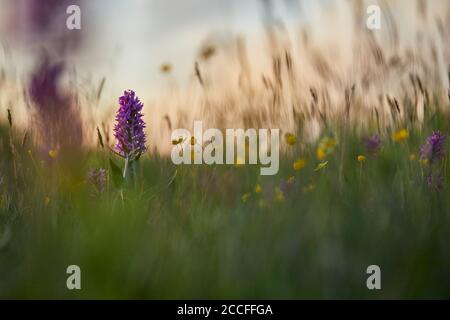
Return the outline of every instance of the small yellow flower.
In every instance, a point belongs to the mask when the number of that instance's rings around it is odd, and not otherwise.
[[[295,178],[296,177],[292,176],[288,178],[287,183],[290,184],[294,184],[295,182]]]
[[[276,187],[274,191],[275,193],[274,201],[277,202],[284,202],[285,200],[284,194],[283,193],[279,187]]]
[[[399,142],[405,140],[409,137],[409,134],[407,130],[406,129],[402,129],[394,133],[392,137],[394,141]]]
[[[50,149],[52,150],[49,150],[48,154],[51,158],[56,159],[58,155],[58,150],[54,149]]]
[[[294,146],[297,141],[297,140],[296,136],[290,133],[287,133],[285,136],[286,143],[289,145]]]
[[[328,155],[332,153],[334,149],[334,148],[337,144],[337,140],[336,139],[325,136],[326,137],[323,137],[318,146],[316,150],[316,156],[319,161],[323,161],[326,157]]]
[[[50,197],[48,196],[47,195],[44,199],[44,205],[47,206],[49,205],[50,201]]]
[[[314,170],[314,171],[318,171],[322,169],[327,167],[328,161],[323,162],[319,163],[315,169]]]
[[[416,159],[416,155],[414,154],[410,154],[409,157],[410,161],[415,161]]]
[[[305,167],[307,163],[307,160],[305,159],[300,159],[296,160],[293,164],[293,169],[296,171],[298,171]]]
[[[323,142],[322,143],[324,144],[325,148],[330,149],[334,148],[337,143],[336,139],[332,138],[326,138],[328,137],[324,138]]]
[[[357,156],[357,160],[359,163],[363,163],[366,159],[367,158],[363,155],[359,155]]]
[[[428,164],[428,159],[422,159],[421,158],[420,163],[422,166],[427,166]]]
[[[257,193],[257,194],[262,192],[262,188],[258,183],[255,187],[255,193]]]
[[[248,193],[244,193],[241,198],[242,202],[245,203],[247,202],[251,195],[251,193],[247,192]]]
[[[324,160],[326,156],[326,152],[321,148],[319,148],[321,147],[317,148],[316,152],[316,156],[319,161],[320,161]]]

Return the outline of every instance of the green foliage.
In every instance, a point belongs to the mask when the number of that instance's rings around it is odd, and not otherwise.
[[[111,179],[116,187],[121,187],[123,184],[123,178],[121,169],[116,165],[112,159],[109,159],[109,164],[111,172]]]
[[[306,298],[448,298],[450,294],[449,252],[450,234],[450,202],[447,173],[444,189],[439,192],[427,188],[423,178],[423,167],[417,154],[424,137],[433,131],[429,127],[420,132],[411,132],[408,140],[393,143],[390,136],[382,136],[383,150],[377,157],[366,154],[358,136],[350,132],[337,137],[338,143],[326,159],[328,165],[316,172],[315,146],[288,146],[292,150],[282,155],[279,175],[263,178],[255,166],[174,166],[169,159],[146,155],[139,160],[126,186],[122,186],[121,169],[100,151],[79,156],[79,162],[88,164],[83,170],[107,164],[110,183],[104,193],[92,193],[89,182],[67,179],[63,163],[48,158],[41,164],[37,151],[18,150],[15,160],[19,168],[17,178],[12,174],[10,159],[1,158],[0,169],[0,298]],[[382,291],[369,291],[366,287],[366,267],[373,264],[380,265],[382,272]],[[82,272],[82,290],[66,290],[66,267],[72,264],[80,265]],[[292,163],[301,156],[309,160],[301,170],[294,171]],[[280,199],[276,190],[288,181],[287,188]],[[361,153],[367,158],[361,163],[356,160]],[[448,123],[444,118],[433,124]],[[446,159],[445,172],[449,170]]]

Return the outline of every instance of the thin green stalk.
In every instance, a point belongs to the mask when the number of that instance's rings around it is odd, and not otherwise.
[[[130,157],[128,154],[125,159],[125,163],[123,173],[123,178],[125,182],[127,179],[128,169]]]

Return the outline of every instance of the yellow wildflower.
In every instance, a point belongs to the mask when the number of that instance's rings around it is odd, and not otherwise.
[[[287,144],[292,146],[293,144],[294,146],[297,140],[296,136],[290,133],[288,133],[285,135],[285,139]]]
[[[409,134],[407,130],[406,129],[402,129],[394,133],[392,137],[394,141],[399,142],[405,140],[409,137]]]
[[[320,142],[318,147],[316,150],[316,156],[319,161],[323,161],[327,155],[331,153],[336,145],[337,145],[337,141],[336,139],[325,136]]]
[[[257,194],[262,192],[262,188],[258,183],[255,187],[255,193],[257,193]]]
[[[300,159],[296,160],[293,164],[293,169],[296,171],[298,171],[305,167],[307,163],[306,159]]]
[[[428,159],[422,159],[421,158],[420,163],[422,166],[427,166],[428,164]]]
[[[363,163],[366,159],[367,158],[363,155],[359,155],[357,156],[357,160],[359,163]]]
[[[415,161],[416,159],[416,155],[415,154],[411,154],[410,153],[409,158],[411,161]]]
[[[319,161],[320,161],[324,160],[326,156],[326,152],[321,148],[319,148],[321,147],[317,148],[316,152],[316,156]]]
[[[326,149],[330,149],[334,148],[337,143],[336,139],[332,138],[325,137],[322,142]]]
[[[58,150],[54,149],[50,149],[52,150],[49,150],[48,154],[51,158],[56,159],[58,155]]]

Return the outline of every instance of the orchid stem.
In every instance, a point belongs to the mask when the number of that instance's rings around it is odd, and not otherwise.
[[[128,154],[125,159],[125,164],[123,172],[123,178],[126,182],[127,178],[128,169],[130,157]]]

